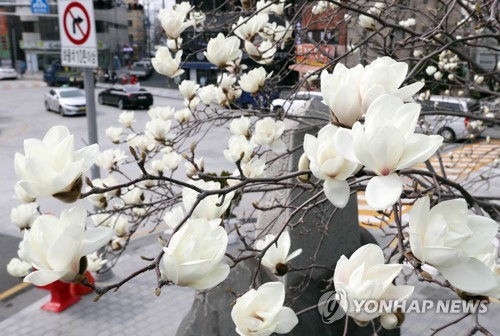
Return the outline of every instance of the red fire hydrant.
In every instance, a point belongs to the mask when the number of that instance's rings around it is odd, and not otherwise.
[[[50,291],[51,296],[50,301],[42,305],[41,309],[52,312],[59,313],[63,311],[81,300],[80,296],[88,294],[92,292],[92,289],[77,283],[66,283],[59,280],[44,286],[37,286],[38,288]],[[95,280],[90,272],[86,272],[87,281],[90,283],[95,283]]]

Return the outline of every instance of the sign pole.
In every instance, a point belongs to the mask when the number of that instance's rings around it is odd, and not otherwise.
[[[89,144],[97,144],[98,142],[97,123],[96,112],[95,95],[94,76],[92,68],[84,68],[84,84],[86,100],[86,112],[88,132],[88,136]],[[91,168],[91,175],[92,179],[100,178],[100,171],[98,166],[94,165]]]

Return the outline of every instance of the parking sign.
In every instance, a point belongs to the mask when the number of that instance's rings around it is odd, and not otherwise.
[[[98,66],[98,54],[93,3],[93,0],[58,0],[59,25],[61,45],[61,54],[62,66],[90,67],[94,68]]]

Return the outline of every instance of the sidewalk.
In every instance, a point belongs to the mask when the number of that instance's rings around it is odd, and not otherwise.
[[[194,290],[178,286],[164,287],[159,297],[155,296],[156,278],[154,271],[141,275],[125,284],[118,292],[109,292],[97,302],[93,302],[94,294],[83,297],[81,301],[59,314],[42,311],[39,307],[49,300],[48,296],[32,304],[23,310],[0,323],[0,335],[5,336],[35,336],[58,335],[73,336],[90,335],[109,336],[113,335],[134,336],[146,335],[151,336],[157,336],[174,335],[182,319],[190,308],[194,297]],[[155,257],[160,248],[155,237],[151,236],[132,242],[128,250],[133,253],[125,253],[113,271],[114,275],[112,279],[97,285],[103,285],[110,284],[120,280],[146,264],[139,256]]]

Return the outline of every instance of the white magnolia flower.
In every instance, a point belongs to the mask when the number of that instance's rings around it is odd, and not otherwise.
[[[238,298],[231,312],[231,317],[236,326],[236,332],[242,336],[268,336],[274,333],[281,334],[289,333],[298,323],[298,318],[291,308],[283,306],[285,298],[285,288],[283,282],[268,282],[259,287],[257,290],[251,289],[242,296]]]
[[[259,46],[255,46],[252,42],[245,41],[245,49],[249,57],[252,58],[256,62],[260,64],[266,65],[271,63],[275,54],[277,50],[273,42],[267,40],[263,40]]]
[[[211,288],[217,285],[226,279],[229,273],[229,266],[223,262],[228,242],[228,237],[226,231],[220,225],[220,219],[210,221],[201,218],[199,219],[189,219],[171,238],[168,247],[163,248],[164,254],[160,263],[161,278],[166,281],[171,281],[180,286],[188,286],[199,290]]]
[[[123,131],[123,128],[119,127],[108,127],[105,132],[107,137],[115,144],[120,142],[120,137]]]
[[[166,45],[168,49],[169,49],[174,52],[178,51],[182,45],[183,39],[180,37],[176,38],[178,39],[167,39]]]
[[[200,170],[202,172],[204,169],[204,160],[202,157],[194,160],[195,163],[197,167],[195,167],[192,163],[188,161],[185,163],[186,175],[190,178],[197,176],[197,174]]]
[[[143,190],[137,187],[129,187],[129,188],[121,197],[123,201],[126,205],[137,205],[141,204],[144,200],[144,194]]]
[[[131,128],[133,123],[137,120],[134,119],[135,115],[135,114],[132,110],[132,112],[122,111],[124,112],[121,112],[118,119],[119,123],[121,123],[124,128]]]
[[[358,24],[363,28],[369,30],[375,30],[376,28],[376,20],[371,17],[364,15],[360,15],[358,19]]]
[[[468,214],[467,202],[463,199],[444,201],[430,209],[430,201],[427,196],[418,200],[411,210],[409,227],[411,251],[421,261],[439,270],[452,285],[466,292],[473,294],[487,295],[491,292],[499,289],[496,276],[490,267],[475,257],[486,249],[490,249],[498,229],[495,221],[486,217]]]
[[[333,73],[329,74],[325,69],[321,74],[321,93],[326,103],[338,122],[349,127],[353,125],[363,114],[361,107],[361,101],[359,93],[359,84],[364,71],[363,65],[359,65],[350,69],[339,62],[335,67]]]
[[[403,187],[401,179],[396,171],[410,167],[417,163],[423,162],[433,155],[442,143],[443,139],[440,135],[427,135],[414,133],[420,110],[420,105],[413,103],[404,104],[402,100],[390,95],[383,95],[376,99],[370,106],[366,114],[364,126],[357,121],[353,126],[352,131],[342,128],[338,129],[335,139],[336,150],[349,160],[363,164],[367,169],[373,171],[377,176],[370,179],[366,188],[366,195],[367,203],[376,210],[383,210],[395,203],[400,196]]]
[[[240,49],[240,41],[237,36],[233,36],[226,38],[223,33],[219,33],[216,38],[210,39],[207,46],[207,51],[204,52],[204,54],[209,61],[215,65],[220,68],[224,68],[230,62],[234,61],[242,57],[242,52]]]
[[[330,201],[334,205],[341,208],[345,207],[349,199],[350,189],[346,179],[357,171],[360,167],[357,163],[346,159],[338,153],[334,145],[334,139],[339,127],[329,124],[321,129],[318,134],[317,138],[307,133],[304,138],[304,151],[309,161],[309,167],[315,177],[325,181],[323,186],[325,195]]]
[[[103,256],[97,254],[99,253],[95,252],[94,253],[87,255],[87,271],[96,272],[100,270],[105,263],[106,265],[107,259],[102,258]]]
[[[119,149],[109,149],[102,152],[97,156],[95,164],[103,169],[110,170],[117,167],[119,165],[128,157],[123,150]]]
[[[230,125],[230,131],[235,135],[242,135],[246,137],[249,137],[250,133],[250,119],[246,117],[242,116],[238,119],[233,119]]]
[[[268,24],[266,26],[260,34],[263,39],[269,41],[273,43],[279,43],[280,48],[284,48],[286,44],[292,40],[293,34],[293,30],[288,22],[286,22],[286,26],[277,25],[276,21]]]
[[[438,72],[435,72],[433,76],[436,81],[440,81],[442,79],[443,75],[440,71],[436,71]]]
[[[184,73],[184,70],[180,69],[181,58],[183,53],[182,49],[176,52],[175,58],[172,57],[170,50],[166,47],[159,47],[154,57],[151,61],[153,66],[158,73],[162,74],[171,78],[175,77]]]
[[[217,219],[221,218],[228,208],[234,196],[234,192],[229,192],[223,197],[216,194],[208,196],[199,202],[192,214],[191,218],[203,218],[209,220]],[[198,192],[185,186],[182,190],[182,198],[185,211],[189,211],[197,202]],[[191,184],[203,190],[213,191],[221,189],[220,183],[211,181],[206,182],[202,180],[192,181]]]
[[[197,30],[203,28],[206,18],[206,14],[201,11],[191,11],[189,15],[189,19],[193,22],[193,25]]]
[[[129,223],[127,219],[123,216],[120,216],[114,215],[111,220],[111,226],[110,226],[114,231],[115,235],[119,237],[125,236],[129,231]]]
[[[147,136],[140,134],[129,134],[126,140],[129,146],[137,148],[141,151],[151,151],[155,146],[155,140]]]
[[[421,58],[424,54],[424,52],[423,51],[419,49],[415,49],[413,52],[413,56],[416,58]]]
[[[187,1],[182,1],[182,2],[174,4],[173,9],[174,12],[175,10],[175,13],[186,18],[191,11],[194,7]]]
[[[318,1],[312,8],[312,14],[315,15],[320,15],[326,12],[326,10],[330,7],[334,7],[334,4],[330,4],[329,1],[321,0],[322,1]]]
[[[81,258],[96,251],[109,242],[113,233],[111,229],[103,227],[85,229],[86,210],[80,206],[63,211],[60,218],[50,215],[42,215],[37,218],[29,231],[25,231],[24,242],[26,261],[31,263],[37,270],[27,275],[24,281],[33,283],[38,286],[43,286],[58,280],[70,282],[83,270],[79,270]]]
[[[285,0],[275,1],[259,0],[256,4],[256,11],[259,12],[268,14],[273,13],[276,15],[280,16],[284,14]]]
[[[192,25],[192,21],[186,21],[186,13],[181,11],[173,10],[160,9],[158,14],[158,18],[168,38],[174,40],[178,38],[183,31],[187,28]]]
[[[162,161],[164,162],[165,166],[165,168],[171,171],[173,171],[177,169],[179,165],[182,158],[183,157],[176,152],[175,151],[171,151],[171,152],[164,154]]]
[[[258,121],[255,126],[255,133],[252,138],[256,144],[260,145],[267,146],[274,152],[279,154],[286,152],[287,149],[285,143],[280,139],[284,131],[284,123],[281,121],[275,121],[272,117],[267,117]]]
[[[244,175],[245,176],[249,178],[255,178],[262,177],[264,174],[265,165],[265,161],[261,159],[257,159],[246,163],[242,163],[241,168]],[[233,175],[238,175],[237,169]]]
[[[434,66],[431,65],[427,67],[425,71],[426,71],[427,75],[432,76],[438,69]]]
[[[190,101],[195,98],[196,94],[196,91],[199,89],[200,85],[193,81],[189,80],[183,80],[179,86],[179,90],[183,96],[183,97],[189,101]]]
[[[162,144],[168,137],[172,122],[171,120],[156,119],[152,119],[146,123],[145,128],[145,134],[149,137]]]
[[[86,197],[86,200],[96,207],[102,209],[106,208],[108,204],[108,195],[105,193],[95,193]],[[97,178],[93,180],[92,181],[93,186],[99,188],[103,188],[104,184],[102,179]],[[92,189],[90,186],[85,188],[86,192],[88,192]]]
[[[241,162],[244,163],[249,162],[253,153],[253,149],[255,148],[255,144],[252,142],[247,140],[246,136],[240,135],[234,135],[229,139],[228,144],[228,149],[224,151],[224,155],[227,160],[231,162],[235,162],[241,159]]]
[[[347,306],[342,308],[347,309],[346,314],[358,321],[367,322],[381,315],[381,313],[378,309],[374,310],[367,306],[361,306],[359,310],[356,309],[353,300],[364,300],[368,299],[377,301],[390,300],[402,302],[411,296],[414,290],[414,286],[394,286],[392,283],[402,269],[402,264],[384,264],[384,255],[382,250],[378,245],[372,244],[367,244],[356,250],[349,259],[342,255],[336,265],[333,279],[336,290],[343,290],[347,297]]]
[[[484,76],[479,75],[475,75],[474,78],[475,83],[479,85],[481,85],[484,81]]]
[[[32,270],[32,265],[18,258],[12,258],[9,262],[6,267],[8,273],[12,276],[18,278],[22,278],[29,274]]]
[[[175,229],[181,222],[184,219],[185,215],[183,210],[182,207],[178,206],[167,212],[166,212],[163,218],[164,221],[169,229]]]
[[[54,126],[49,130],[41,141],[37,139],[25,139],[24,144],[25,154],[15,153],[14,164],[16,174],[20,180],[18,183],[31,197],[48,196],[54,196],[64,201],[69,202],[75,201],[79,196],[80,186],[81,188],[80,178],[93,164],[98,153],[99,149],[97,144],[91,145],[76,151],[74,149],[74,138],[65,126]]]
[[[188,123],[192,116],[192,113],[190,109],[186,108],[182,109],[181,109],[175,112],[174,117],[179,123]]]
[[[302,253],[302,249],[295,250],[294,252],[289,254],[291,245],[291,241],[290,236],[288,231],[284,231],[279,237],[277,241],[271,245],[271,246],[265,253],[261,260],[262,265],[271,270],[273,274],[282,275],[284,274],[280,274],[280,267],[284,267],[289,261],[298,256]],[[267,234],[263,239],[255,241],[255,248],[258,250],[262,250],[272,243],[277,236],[271,234]]]
[[[382,57],[375,60],[365,67],[360,82],[360,93],[362,100],[362,107],[364,112],[366,112],[371,103],[378,97],[384,94],[389,94],[399,98],[406,102],[411,101],[413,96],[424,86],[424,82],[416,82],[406,86],[402,87],[401,86],[408,72],[408,64],[402,62],[398,62],[389,57]]]
[[[31,227],[35,219],[39,216],[38,209],[38,204],[33,202],[32,203],[22,204],[16,207],[12,208],[10,215],[11,222],[13,223],[21,229],[25,229]]]
[[[153,120],[154,119],[159,119],[167,121],[168,120],[172,119],[175,112],[174,108],[170,106],[162,107],[157,106],[152,108],[148,111],[148,113],[149,117]]]
[[[399,21],[399,25],[400,25],[406,28],[409,28],[415,25],[416,24],[416,20],[413,18],[407,18],[409,19]]]
[[[29,203],[37,201],[36,200],[36,198],[29,195],[19,184],[15,184],[14,186],[14,190],[15,198],[20,201],[25,203]]]
[[[242,90],[253,94],[258,93],[265,85],[265,81],[269,76],[266,71],[263,67],[259,67],[250,71],[247,73],[242,75],[239,81],[239,84]]]
[[[449,81],[454,81],[455,79],[455,75],[453,74],[449,74],[447,77]]]
[[[253,41],[258,34],[262,31],[267,24],[269,20],[269,15],[266,13],[258,12],[258,14],[248,18],[239,17],[239,18],[236,24],[233,24],[234,34],[244,41]]]
[[[198,91],[198,95],[201,100],[202,103],[208,106],[209,105],[216,102],[215,100],[217,88],[215,85],[211,84],[208,85],[203,87]]]

